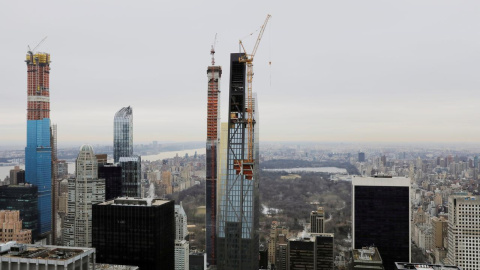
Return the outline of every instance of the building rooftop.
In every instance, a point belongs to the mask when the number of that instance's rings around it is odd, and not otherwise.
[[[377,262],[382,263],[382,260],[377,248],[375,247],[365,247],[361,249],[353,249],[352,252],[353,260],[356,262],[366,261],[369,262]]]
[[[139,156],[133,156],[131,157],[121,157],[119,158],[119,162],[129,162],[134,161],[132,162],[137,162],[141,159],[140,158]]]
[[[69,247],[59,246],[45,246],[25,244],[16,244],[8,248],[10,249],[7,253],[0,255],[1,261],[17,259],[32,259],[55,260],[57,261],[62,260],[68,260],[75,257],[80,256],[87,256],[94,253],[96,249],[92,248]]]
[[[128,107],[124,107],[119,110],[115,115],[116,119],[117,117],[119,118],[124,117],[122,118],[130,117],[132,114],[132,109],[129,105]]]
[[[353,176],[352,179],[352,185],[357,186],[394,186],[409,187],[410,185],[410,178],[406,177],[393,177],[389,178],[375,177],[369,177]]]
[[[152,198],[148,198],[128,197],[120,197],[115,199],[98,204],[101,205],[110,205],[131,206],[158,206],[170,202],[169,200],[158,199]]]
[[[438,265],[430,264],[413,263],[399,262],[395,262],[396,268],[396,269],[401,270],[413,269],[414,270],[462,270],[462,268],[455,266]]]
[[[123,265],[107,264],[103,264],[95,263],[95,269],[104,270],[137,270],[140,268],[136,266]]]

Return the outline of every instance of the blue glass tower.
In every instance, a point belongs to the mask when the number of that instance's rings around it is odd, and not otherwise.
[[[28,94],[27,121],[27,145],[25,149],[25,181],[38,187],[38,234],[41,238],[51,231],[52,202],[51,185],[51,159],[50,124],[49,90],[50,54],[38,53],[34,54],[29,52],[26,57],[28,80],[27,86]]]

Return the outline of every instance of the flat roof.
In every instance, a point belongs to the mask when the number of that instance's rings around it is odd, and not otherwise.
[[[111,205],[130,206],[158,206],[170,202],[170,200],[166,200],[155,198],[148,198],[128,197],[121,197],[101,203],[98,204],[101,205]]]
[[[364,247],[366,248],[358,249],[353,249],[352,252],[354,262],[377,262],[382,263],[382,260],[379,252],[377,248],[375,247],[368,247],[370,248]],[[362,253],[363,251],[363,255],[362,257]]]
[[[395,262],[397,269],[402,270],[412,269],[415,270],[461,270],[463,269],[457,266],[439,265],[435,264],[415,263],[399,262]]]
[[[0,256],[1,261],[15,261],[14,258],[21,259],[32,259],[36,260],[41,259],[51,261],[64,261],[69,260],[73,258],[87,256],[95,252],[94,248],[73,247],[59,246],[49,246],[26,244],[18,244],[15,246],[22,245],[26,246],[26,250],[16,255],[9,252]]]
[[[390,178],[378,177],[365,177],[353,176],[352,179],[352,185],[355,186],[391,186],[406,187],[410,187],[410,183],[411,181],[409,177],[394,177]]]

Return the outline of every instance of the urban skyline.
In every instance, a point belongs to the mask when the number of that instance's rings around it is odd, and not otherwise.
[[[136,142],[149,142],[154,140],[177,141],[205,141],[206,128],[202,120],[206,114],[206,99],[202,92],[205,78],[200,71],[209,60],[205,53],[211,46],[215,33],[218,33],[217,64],[224,66],[228,64],[228,53],[238,51],[237,41],[259,28],[258,21],[241,20],[248,11],[250,17],[260,18],[270,12],[273,16],[264,39],[264,49],[259,52],[255,66],[257,78],[255,82],[262,105],[263,116],[262,138],[266,141],[419,141],[452,142],[459,141],[478,142],[479,127],[470,124],[469,119],[478,117],[476,106],[478,80],[474,64],[480,57],[475,37],[478,3],[469,0],[461,5],[445,1],[405,1],[388,4],[378,0],[362,4],[351,0],[348,7],[339,3],[311,3],[312,9],[294,8],[294,3],[257,3],[253,11],[243,6],[232,10],[227,3],[219,3],[212,8],[196,3],[142,4],[115,2],[119,17],[109,4],[69,6],[57,1],[54,5],[32,2],[28,11],[22,3],[12,3],[4,8],[0,20],[2,25],[18,24],[15,28],[5,30],[5,41],[0,70],[5,75],[4,87],[12,91],[2,91],[0,114],[10,116],[2,121],[1,145],[24,144],[25,126],[20,119],[24,117],[24,75],[19,74],[25,68],[17,63],[29,43],[32,47],[45,36],[49,36],[39,49],[53,54],[52,105],[55,112],[51,121],[59,125],[59,137],[63,143],[107,143],[111,141],[112,122],[107,121],[113,111],[126,104],[136,108]],[[49,14],[48,19],[38,21],[32,16],[23,16],[33,12]],[[291,123],[289,129],[273,124],[277,116]],[[178,53],[166,54],[183,50],[190,64],[178,57]],[[226,103],[222,102],[222,119],[226,119]],[[134,65],[136,69],[123,69],[125,62]],[[79,14],[92,14],[88,23]],[[174,21],[174,26],[167,29],[160,27]],[[73,93],[83,93],[76,96],[76,102],[70,102]],[[135,57],[119,57],[130,52]],[[190,39],[203,46],[190,45]],[[277,109],[289,107],[288,113]],[[159,35],[149,35],[158,29]],[[245,42],[255,42],[251,36]],[[170,66],[154,64],[168,62]],[[162,133],[168,127],[170,134]],[[135,99],[130,94],[134,88]],[[316,74],[322,74],[319,82]],[[291,72],[301,68],[302,72]],[[181,124],[190,121],[190,125]]]

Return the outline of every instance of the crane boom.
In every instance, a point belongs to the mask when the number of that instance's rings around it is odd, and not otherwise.
[[[244,62],[247,66],[247,89],[246,108],[247,118],[248,140],[247,159],[243,160],[235,160],[235,164],[234,166],[238,174],[244,174],[248,180],[253,180],[253,172],[254,160],[253,156],[254,148],[253,144],[254,130],[254,121],[253,117],[254,111],[252,82],[253,80],[253,60],[261,40],[267,24],[271,16],[268,14],[266,18],[264,23],[261,28],[254,47],[251,54],[247,54],[246,50],[241,40],[239,41],[240,47],[244,50],[244,55],[239,58],[239,62]]]

